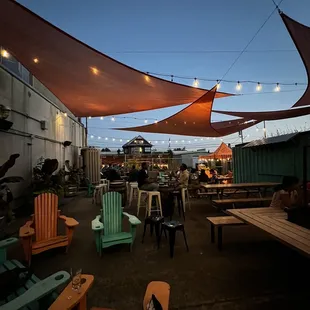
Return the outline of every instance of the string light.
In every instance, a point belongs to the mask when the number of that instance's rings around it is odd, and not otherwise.
[[[103,120],[104,118],[105,117],[100,117],[100,120]]]
[[[92,135],[89,137],[92,139],[95,137]]]
[[[221,87],[220,82],[221,81],[217,80],[216,88],[218,91]]]
[[[100,135],[99,137],[98,135],[98,139],[101,139]]]
[[[65,111],[64,116],[67,117],[67,113]]]
[[[107,136],[105,139],[106,140],[108,140]]]
[[[144,123],[148,123],[148,120],[146,119],[145,118]]]
[[[238,81],[236,86],[236,90],[239,91],[242,89],[242,86],[240,82]]]
[[[158,120],[155,120],[154,123],[157,124],[158,122]]]
[[[39,64],[39,62],[38,58],[34,58],[33,61],[33,62],[37,64],[38,62]]]
[[[111,119],[111,121],[115,121],[115,117],[113,116]]]
[[[262,87],[260,83],[258,82],[256,87],[256,91],[261,91]]]
[[[93,74],[98,75],[99,74],[99,70],[95,67],[90,67],[91,70]]]
[[[3,49],[1,51],[1,56],[5,58],[9,58],[10,56],[10,55],[7,50]]]
[[[197,78],[194,78],[193,86],[196,87],[200,86],[199,85],[199,80],[198,82]]]
[[[120,139],[120,142],[122,142],[122,139]]]
[[[113,138],[112,141],[115,141],[115,138]]]
[[[275,92],[279,92],[280,91],[280,87],[279,83],[277,83],[275,89],[274,88]]]
[[[93,117],[89,116],[88,119],[91,119]]]

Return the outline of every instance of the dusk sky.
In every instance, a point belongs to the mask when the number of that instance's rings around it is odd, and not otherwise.
[[[115,59],[144,72],[149,72],[190,77],[191,79],[173,79],[177,82],[192,85],[195,77],[216,80],[221,78],[267,18],[274,8],[273,0],[226,0],[220,1],[190,0],[161,0],[153,1],[131,0],[110,1],[100,0],[56,0],[52,1],[32,0],[19,0],[19,2],[53,24],[80,40]],[[281,86],[281,83],[307,83],[306,73],[300,57],[279,15],[276,11],[225,78],[236,82],[221,84],[221,91],[244,94],[245,95],[215,100],[214,109],[237,111],[256,111],[277,110],[289,108],[299,99],[306,87],[305,85]],[[125,115],[139,120],[118,118],[117,114],[113,123],[110,116],[102,120],[95,118],[89,120],[89,144],[100,147],[119,148],[125,141],[136,135],[132,132],[117,131],[110,128],[144,125],[144,118],[150,123],[154,119],[163,119],[179,111],[183,106],[153,111]],[[213,151],[222,140],[193,137],[140,133],[144,137],[152,142],[156,148],[166,150],[170,139],[172,148],[185,146],[189,149],[206,148]],[[280,6],[281,10],[293,19],[309,26],[310,0],[284,0]],[[267,134],[310,129],[310,117],[307,116],[288,120],[267,122]],[[237,80],[251,80],[259,82],[271,82],[275,85],[263,86],[261,92],[256,92],[254,84],[242,84],[242,91],[236,92],[236,84]],[[263,123],[244,131],[245,141],[261,138],[263,134]],[[241,141],[237,133],[223,138],[224,142],[235,144]],[[199,81],[199,88],[211,88],[216,82]],[[212,119],[216,121],[228,119],[225,115],[213,114]],[[280,82],[281,92],[273,92],[277,82]]]

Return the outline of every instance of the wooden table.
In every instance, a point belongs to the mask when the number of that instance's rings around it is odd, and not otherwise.
[[[91,275],[81,274],[82,282],[84,278],[85,279],[81,286],[79,292],[73,291],[72,288],[72,283],[71,281],[58,297],[55,301],[50,307],[49,310],[70,310],[74,308],[74,309],[81,310],[87,310],[87,293],[90,288],[92,285],[94,280],[94,276],[92,275]]]
[[[255,226],[266,232],[281,242],[289,246],[310,257],[310,230],[293,223],[289,222],[287,219],[287,214],[283,211],[279,209],[268,207],[270,208],[240,209],[230,209],[226,211],[226,212],[247,223]]]
[[[252,190],[256,190],[261,194],[262,190],[266,191],[269,188],[276,187],[274,186],[279,185],[279,183],[265,182],[259,182],[255,183],[240,183],[220,184],[216,184],[200,183],[201,186],[208,190],[216,190],[219,198],[220,200],[223,195],[225,190],[233,189],[237,191],[239,190],[243,190],[247,191]]]

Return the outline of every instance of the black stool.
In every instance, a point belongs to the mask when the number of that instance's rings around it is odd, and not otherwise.
[[[153,234],[153,229],[155,225],[155,233],[157,241],[157,245],[159,249],[160,237],[160,228],[162,224],[164,221],[164,217],[158,216],[148,216],[150,217],[146,217],[144,223],[144,230],[142,240],[142,244],[144,241],[144,239],[146,231],[147,225],[150,225],[150,229],[151,237]]]
[[[185,213],[184,211],[182,198],[181,191],[179,190],[175,191],[174,192],[173,190],[172,195],[176,197],[177,199],[178,208],[179,216],[181,216],[181,211],[182,213],[184,221],[185,219]],[[171,218],[170,219],[171,221]]]
[[[161,226],[161,230],[160,237],[161,239],[162,232],[166,233],[166,229],[168,231],[169,235],[170,255],[171,259],[172,258],[174,254],[174,250],[175,240],[176,231],[182,231],[187,251],[189,251],[184,226],[183,224],[177,221],[172,221],[168,222],[164,222]]]

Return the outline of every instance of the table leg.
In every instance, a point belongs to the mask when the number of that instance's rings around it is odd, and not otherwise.
[[[213,224],[211,224],[211,243],[214,243],[215,241],[215,228]]]
[[[174,252],[175,239],[176,231],[174,230],[169,230],[169,237],[170,253],[170,257],[173,258]]]

